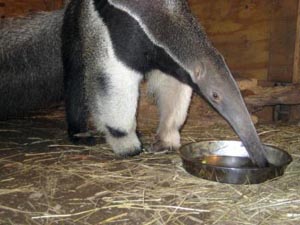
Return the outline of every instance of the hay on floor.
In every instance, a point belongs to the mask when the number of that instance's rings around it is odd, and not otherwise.
[[[257,185],[232,185],[206,181],[192,176],[185,172],[181,165],[181,161],[176,152],[165,154],[144,154],[132,158],[124,159],[117,159],[108,145],[99,143],[96,147],[72,146],[66,139],[64,123],[52,124],[58,118],[55,114],[53,118],[4,122],[0,123],[0,165],[1,171],[0,178],[0,224],[148,224],[295,224],[300,224],[300,127],[296,125],[272,125],[258,126],[258,132],[263,142],[281,147],[292,154],[294,160],[281,178]],[[183,143],[207,140],[228,139],[237,139],[235,135],[228,126],[222,123],[207,127],[203,127],[197,123],[189,122],[182,131],[182,139]],[[140,127],[143,143],[149,144],[154,136],[155,126],[147,121],[148,125]]]

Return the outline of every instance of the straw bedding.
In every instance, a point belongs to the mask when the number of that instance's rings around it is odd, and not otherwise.
[[[98,138],[98,145],[94,147],[78,146],[70,145],[66,138],[63,109],[45,115],[31,118],[0,123],[0,224],[148,224],[296,224],[300,224],[300,149],[300,127],[296,125],[278,124],[258,126],[258,131],[262,140],[266,143],[272,144],[282,148],[291,153],[294,160],[287,170],[284,176],[278,179],[257,185],[235,185],[221,184],[196,178],[186,173],[182,167],[180,158],[176,152],[157,154],[144,153],[133,158],[119,159],[113,154],[109,146],[103,143],[102,136]],[[183,143],[207,140],[230,139],[236,139],[235,133],[220,119],[215,119],[213,123],[201,123],[190,118],[182,131],[182,139]],[[140,120],[139,128],[142,135],[143,143],[149,144],[153,138],[157,122],[155,118],[145,118]],[[203,115],[203,121],[211,119]]]

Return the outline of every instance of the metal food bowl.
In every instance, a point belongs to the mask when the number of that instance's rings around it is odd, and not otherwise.
[[[248,153],[243,145],[241,141],[208,141],[204,142],[201,142],[189,144],[184,146],[179,150],[185,170],[195,176],[205,179],[222,183],[239,184],[254,184],[261,183],[267,180],[275,178],[284,174],[285,169],[292,160],[292,157],[286,152],[278,148],[268,145],[264,145],[266,151],[266,155],[269,165],[264,168],[259,168],[253,164],[249,157]]]

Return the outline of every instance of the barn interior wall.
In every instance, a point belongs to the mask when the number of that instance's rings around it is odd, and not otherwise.
[[[249,78],[256,78],[263,81],[275,79],[290,80],[295,80],[295,76],[291,74],[296,67],[292,57],[295,56],[294,48],[294,43],[289,43],[296,40],[296,33],[293,29],[296,24],[297,18],[298,0],[288,0],[284,1],[272,0],[216,0],[212,1],[202,0],[188,0],[191,6],[193,13],[197,16],[212,42],[216,47],[224,56],[231,70],[234,75]],[[47,10],[48,11],[60,8],[63,4],[63,0],[32,0],[28,1],[16,0],[0,0],[0,18],[25,15],[31,12],[42,11]],[[267,115],[261,115],[269,120],[272,115],[272,110],[268,109]],[[196,106],[206,104],[199,100],[196,100]],[[283,31],[288,32],[288,36],[283,34]],[[296,64],[300,65],[299,59]],[[291,24],[286,27],[285,24]]]
[[[283,33],[284,26],[284,22],[293,26],[296,21],[294,16],[297,12],[297,6],[295,9],[295,5],[299,0],[289,0],[285,1],[267,0],[216,0],[212,1],[202,0],[189,0],[193,13],[197,16],[212,42],[226,58],[230,68],[235,75],[246,77],[256,78],[260,80],[267,80],[268,76],[269,70],[275,73],[279,76],[277,71],[283,70],[292,63],[283,56],[288,54],[281,51],[292,51],[293,45],[291,43],[294,39],[293,35],[287,29],[289,40],[284,40],[277,36],[276,27],[274,29],[274,20],[283,25],[279,32]],[[48,11],[60,8],[63,4],[63,0],[32,0],[28,1],[18,0],[0,0],[0,18],[25,15],[31,12],[42,11],[46,10]],[[274,45],[281,44],[281,48],[276,50]],[[288,55],[292,57],[294,53]],[[293,28],[285,28],[291,30]],[[281,65],[280,69],[277,65]]]

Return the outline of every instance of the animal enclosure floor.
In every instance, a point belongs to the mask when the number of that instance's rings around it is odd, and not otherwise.
[[[300,224],[300,127],[296,125],[279,124],[258,126],[258,132],[263,142],[279,146],[292,154],[294,160],[281,178],[258,185],[235,185],[221,184],[196,178],[186,173],[182,167],[180,158],[176,152],[165,154],[154,154],[144,153],[135,157],[124,159],[117,158],[112,152],[109,146],[99,136],[98,143],[95,147],[78,146],[71,145],[66,138],[64,118],[64,111],[60,109],[43,116],[37,116],[23,120],[16,120],[0,122],[0,224],[125,224],[136,225],[165,224],[231,224]],[[220,121],[205,123],[209,118],[204,116],[202,121],[189,119],[182,132],[182,142],[187,143],[197,141],[221,139],[236,139],[235,135],[227,125]],[[139,129],[142,135],[142,141],[147,145],[153,140],[157,121],[146,117],[139,122]]]

